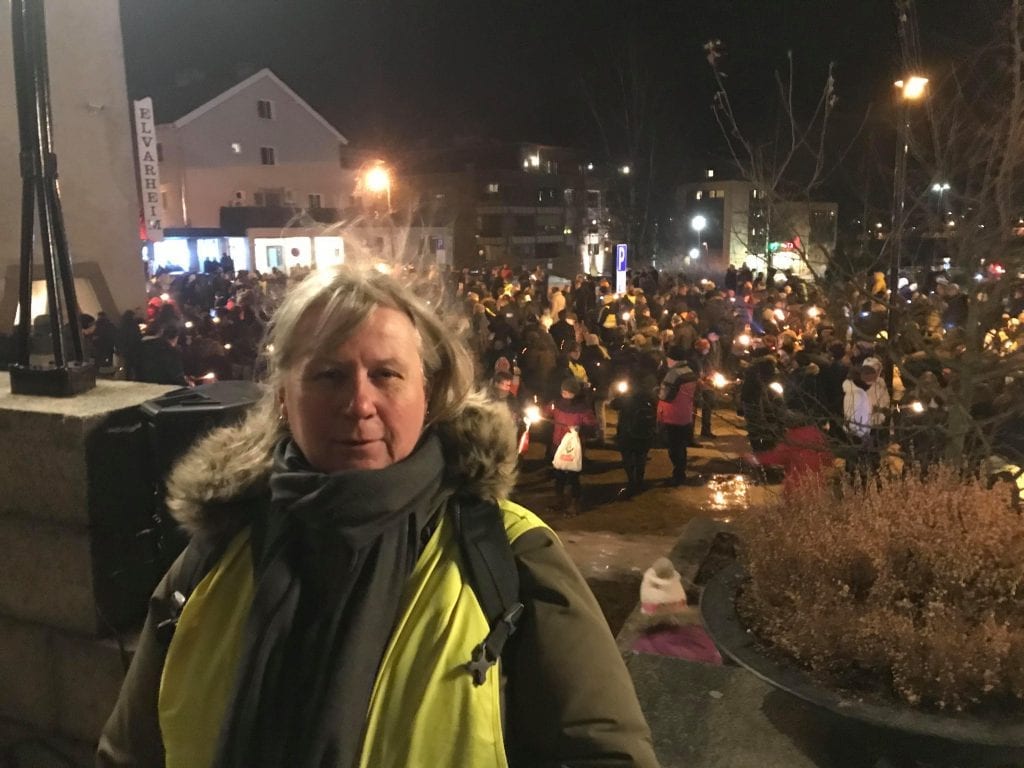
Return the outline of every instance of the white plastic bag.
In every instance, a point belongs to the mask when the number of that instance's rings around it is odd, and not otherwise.
[[[577,431],[574,426],[564,435],[554,455],[552,462],[553,467],[558,470],[577,472],[582,472],[582,445]]]

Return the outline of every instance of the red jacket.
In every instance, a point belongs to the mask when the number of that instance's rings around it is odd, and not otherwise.
[[[657,419],[659,423],[680,426],[685,426],[693,423],[694,409],[694,398],[699,385],[697,375],[687,363],[680,363],[669,370],[662,381],[661,390],[673,386],[676,379],[682,379],[674,397],[671,401],[659,400],[657,406]]]
[[[564,436],[571,427],[575,427],[582,433],[585,428],[597,427],[597,420],[592,408],[584,402],[582,398],[567,400],[560,397],[553,404],[553,417],[552,447],[556,449]]]
[[[796,489],[800,482],[815,475],[821,475],[834,465],[834,458],[825,436],[817,426],[810,425],[790,428],[786,431],[782,440],[771,450],[753,454],[758,462],[764,465],[780,466],[784,468],[784,493],[788,494]]]

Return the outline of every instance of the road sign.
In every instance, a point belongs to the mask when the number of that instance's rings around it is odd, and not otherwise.
[[[621,243],[616,245],[616,272],[625,272],[627,269],[627,244]]]

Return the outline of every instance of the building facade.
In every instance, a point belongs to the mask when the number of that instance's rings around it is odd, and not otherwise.
[[[813,201],[780,201],[748,181],[715,179],[715,171],[708,169],[703,180],[679,186],[676,196],[676,232],[684,265],[709,274],[721,274],[731,265],[738,267],[745,264],[755,271],[764,271],[770,266],[778,270],[788,270],[805,279],[823,275],[836,245],[838,210],[837,203]]]
[[[426,159],[409,159],[396,188],[399,210],[406,209],[422,222],[438,218],[452,229],[452,263],[459,268],[500,264],[523,265],[540,264],[561,274],[600,273],[611,268],[614,237],[608,209],[608,174],[586,159],[585,154],[575,149],[534,144],[478,142],[472,145],[431,152]]]
[[[170,121],[159,123],[156,130],[164,240],[149,245],[152,267],[196,271],[228,254],[236,269],[272,270],[336,265],[357,254],[368,259],[444,263],[446,243],[453,239],[442,223],[423,228],[390,210],[390,196],[367,191],[363,180],[369,170],[379,165],[374,153],[351,146],[346,138],[268,69],[264,69]]]

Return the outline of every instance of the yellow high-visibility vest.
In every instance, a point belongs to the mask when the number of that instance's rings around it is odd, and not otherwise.
[[[462,558],[447,514],[443,516],[405,585],[399,618],[382,660],[369,704],[360,760],[362,768],[401,768],[412,765],[435,766],[459,765],[507,768],[501,719],[499,668],[489,672],[483,685],[476,687],[465,667],[473,650],[490,630],[470,584],[465,581],[457,562]],[[159,720],[168,768],[206,768],[212,764],[221,727],[239,664],[243,636],[253,596],[253,577],[249,529],[238,534],[216,566],[200,582],[184,606],[164,663],[158,699]],[[547,527],[537,516],[512,502],[499,503],[510,543],[532,528]]]

